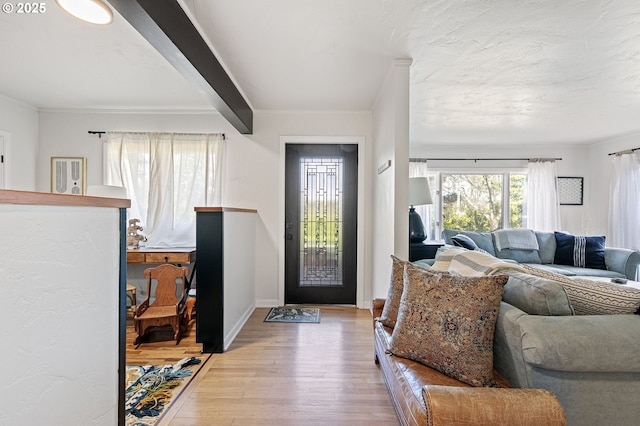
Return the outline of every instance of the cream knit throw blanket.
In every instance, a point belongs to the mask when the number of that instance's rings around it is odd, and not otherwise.
[[[521,266],[515,263],[511,263],[495,257],[483,252],[474,250],[473,251],[461,249],[451,249],[442,253],[436,260],[429,270],[438,271],[447,271],[456,273],[465,276],[475,276],[492,275],[497,273],[503,269],[512,269],[524,272],[528,272]]]

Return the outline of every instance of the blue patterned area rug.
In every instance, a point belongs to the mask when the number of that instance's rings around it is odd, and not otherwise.
[[[320,308],[303,308],[273,307],[264,320],[264,322],[273,322],[296,323],[320,323]]]
[[[183,359],[174,365],[156,366],[149,365],[143,366],[130,366],[126,367],[125,418],[125,425],[130,426],[147,426],[155,424],[166,407],[171,401],[173,389],[181,385],[184,378],[193,374],[192,370],[186,367],[197,364],[202,360],[194,357]]]

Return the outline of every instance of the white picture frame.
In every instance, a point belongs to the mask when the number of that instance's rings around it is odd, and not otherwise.
[[[51,157],[51,193],[57,194],[86,195],[86,159],[83,157]]]

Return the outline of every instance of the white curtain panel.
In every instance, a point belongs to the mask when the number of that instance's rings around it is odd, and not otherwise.
[[[144,234],[147,238],[146,247],[186,247],[195,246],[195,216],[194,207],[221,205],[221,184],[223,136],[219,134],[132,133],[108,132],[106,136],[106,184],[124,186],[127,190],[132,204],[127,217],[140,219]]]
[[[429,238],[433,235],[433,231],[431,228],[432,219],[431,221],[431,205],[423,205],[419,206],[414,206],[415,210],[420,216],[423,222],[425,229],[425,233]],[[426,162],[419,162],[411,161],[409,164],[409,178],[418,177],[428,177],[428,171]],[[436,202],[435,198],[432,192],[432,199]]]
[[[607,242],[607,246],[635,249],[640,249],[640,157],[635,153],[629,153],[612,156],[614,167],[609,206],[609,236]]]
[[[556,231],[561,229],[558,194],[557,187],[557,177],[555,161],[541,160],[531,160],[528,165],[527,186],[526,212],[527,216],[527,228],[538,231],[551,232]]]

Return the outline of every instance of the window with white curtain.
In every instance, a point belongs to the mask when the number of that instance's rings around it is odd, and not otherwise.
[[[609,246],[633,249],[640,249],[640,157],[637,151],[620,152],[612,157],[614,167],[611,185],[611,193],[609,205],[609,238],[607,242]]]
[[[557,176],[555,160],[541,159],[530,159],[528,167],[528,173],[527,190],[530,195],[527,200],[528,218],[528,227],[537,231],[553,232],[561,229],[559,205],[557,185]]]
[[[147,238],[146,247],[186,247],[195,246],[195,216],[194,207],[219,205],[221,201],[221,187],[223,134],[138,133],[106,132],[106,184],[125,187],[131,200],[131,207],[128,212],[128,219],[139,219],[144,229],[143,233]]]

